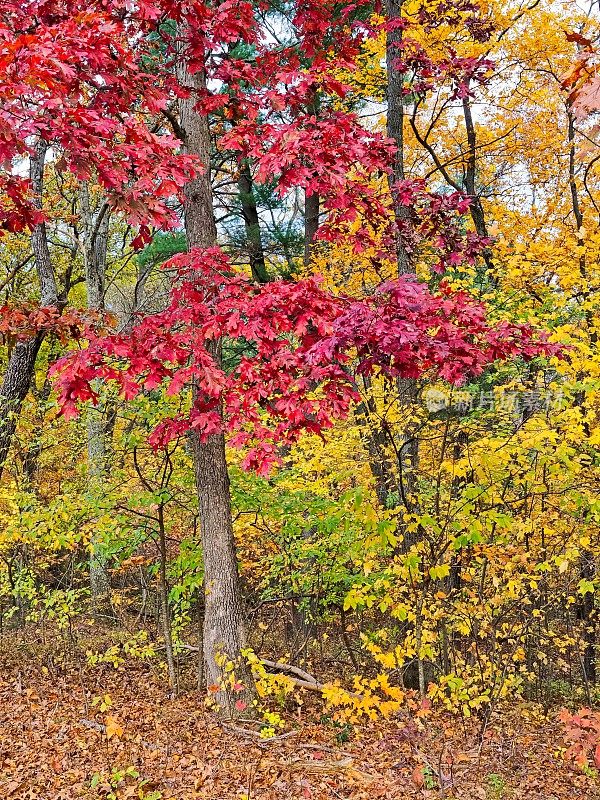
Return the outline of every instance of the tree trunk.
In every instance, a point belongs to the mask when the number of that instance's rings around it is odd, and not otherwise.
[[[230,716],[235,716],[235,701],[241,699],[247,704],[253,697],[253,683],[242,654],[246,641],[236,549],[232,523],[229,482],[225,453],[224,435],[214,435],[204,444],[194,435],[192,441],[203,551],[204,567],[205,604],[203,630],[203,643],[206,681],[208,686],[219,687],[216,698],[223,712]],[[231,680],[235,677],[235,682],[245,687],[239,692],[231,692]],[[230,662],[233,672],[229,669],[226,662]]]
[[[389,437],[393,435],[391,431],[384,429],[377,414],[376,403],[372,395],[372,381],[366,376],[362,376],[365,399],[356,405],[354,413],[368,456],[370,470],[374,480],[376,496],[381,507],[385,509],[390,507],[394,501],[394,496],[399,490],[397,475],[394,470],[393,460],[389,456],[391,442]]]
[[[475,126],[472,115],[471,100],[467,95],[462,101],[468,148],[465,176],[465,190],[471,200],[470,211],[476,232],[479,236],[487,238],[488,234],[484,211],[479,193],[476,188],[477,164],[477,142]],[[494,266],[490,249],[486,247],[482,253],[487,270],[491,271]]]
[[[304,263],[306,267],[310,264],[314,250],[316,237],[318,230],[320,221],[321,203],[320,197],[318,193],[314,192],[305,195],[304,214]],[[306,109],[314,118],[318,118],[320,110],[320,97],[317,91]]]
[[[48,246],[46,226],[43,222],[34,227],[31,237],[32,250],[33,250],[40,290],[40,302],[42,306],[59,306],[59,298],[56,280]],[[40,139],[35,148],[35,154],[30,157],[30,175],[34,204],[39,210],[43,210],[43,198],[44,170],[47,146],[46,142]]]
[[[309,265],[313,253],[316,235],[319,227],[320,205],[320,196],[316,193],[305,195],[305,209],[304,213],[305,219],[305,235],[304,264]]]
[[[590,688],[596,684],[597,679],[596,656],[596,615],[594,605],[594,592],[586,592],[581,599],[581,615],[583,626],[583,636],[584,648],[582,660],[582,666],[584,682],[589,701]],[[583,580],[593,582],[596,576],[596,568],[594,556],[590,551],[584,550],[580,557],[580,575]]]
[[[39,460],[43,450],[43,432],[45,428],[45,412],[52,390],[52,384],[48,374],[40,389],[37,391],[35,380],[31,383],[30,389],[34,394],[37,410],[32,420],[33,426],[29,440],[25,445],[22,451],[22,469],[23,477],[28,485],[32,486],[39,467]],[[56,354],[50,346],[49,353],[49,361],[53,360]]]
[[[26,341],[18,342],[12,349],[0,391],[0,477],[1,477],[15,431],[23,402],[28,392],[35,374],[36,359],[44,337],[41,333]],[[42,306],[59,306],[59,301],[57,287],[48,247],[45,222],[34,226],[31,237],[31,243],[34,256],[40,291],[40,302]],[[30,176],[34,204],[41,211],[43,204],[43,191],[44,169],[47,145],[41,138],[35,146],[35,151],[30,160]]]
[[[167,541],[164,514],[164,504],[160,503],[157,512],[160,562],[159,567],[159,598],[161,622],[162,626],[170,688],[174,695],[178,694],[179,688],[173,648],[170,608],[169,606],[167,572]]]
[[[397,183],[405,179],[404,158],[404,97],[403,93],[404,75],[397,69],[396,62],[400,57],[402,44],[402,31],[398,29],[387,33],[386,42],[387,98],[387,134],[396,144],[392,171],[389,176],[389,181],[398,231],[396,238],[396,250],[398,270],[398,275],[413,274],[415,271],[403,242],[402,234],[403,228],[410,222],[410,209],[398,201]],[[386,18],[389,23],[401,16],[403,0],[386,0]]]
[[[209,687],[215,687],[214,692],[222,713],[232,717],[254,699],[253,682],[242,653],[246,643],[240,583],[233,530],[228,472],[223,434],[213,435],[204,443],[194,431],[190,434],[199,507],[199,517],[204,564],[205,606],[203,630],[203,642],[206,680]],[[210,136],[207,116],[196,110],[197,92],[204,88],[206,78],[200,73],[188,74],[184,53],[178,64],[178,78],[182,86],[190,90],[190,96],[180,100],[180,123],[186,151],[199,157],[205,169],[185,187],[185,225],[189,249],[215,246],[217,237],[210,179]],[[239,692],[233,689],[234,683],[243,686]]]
[[[106,204],[101,204],[100,209],[94,214],[90,205],[89,188],[87,182],[83,182],[80,191],[80,205],[82,229],[82,247],[84,260],[87,302],[88,309],[99,311],[105,309],[106,260],[110,213]],[[102,399],[99,405],[89,410],[87,416],[87,435],[88,469],[91,490],[100,491],[108,466],[107,430]],[[89,559],[90,587],[93,613],[98,618],[113,616],[110,604],[110,579],[107,562],[102,551],[102,543],[92,534]],[[97,390],[101,397],[100,385]]]
[[[397,187],[398,182],[405,179],[404,158],[404,97],[403,93],[404,75],[397,69],[396,62],[401,55],[402,41],[402,29],[398,29],[388,32],[386,41],[387,93],[387,134],[396,144],[393,167],[389,180],[397,228],[396,243],[397,271],[399,276],[415,274],[415,266],[404,244],[404,230],[410,223],[410,209],[399,201]],[[418,394],[418,385],[416,380],[399,378],[397,382],[398,395],[400,408],[407,417],[407,421],[402,432],[399,452],[400,492],[403,503],[410,510],[415,489],[419,455],[419,444],[410,415],[416,403]],[[400,18],[403,0],[386,0],[386,15],[388,23]],[[414,535],[404,531],[403,550],[408,550],[414,543]]]
[[[398,275],[415,274],[415,269],[404,244],[405,230],[410,223],[410,210],[399,201],[397,187],[398,182],[405,179],[404,160],[404,121],[403,90],[404,76],[396,67],[396,61],[401,56],[402,30],[388,31],[386,42],[387,94],[387,134],[395,143],[393,167],[388,179],[396,223],[396,258]],[[390,462],[386,453],[388,437],[394,434],[385,432],[371,412],[369,398],[357,408],[357,419],[366,423],[371,416],[371,422],[365,425],[365,441],[378,499],[383,507],[389,506],[390,493],[398,490],[400,501],[408,508],[412,507],[410,499],[414,492],[416,472],[418,465],[418,441],[414,435],[414,428],[409,419],[401,432],[398,451],[397,476],[393,476]],[[397,379],[396,387],[400,408],[408,418],[416,402],[418,393],[418,383],[412,379]],[[403,0],[386,0],[385,9],[388,22],[400,17]],[[414,535],[404,531],[403,550],[408,550],[414,542]]]
[[[92,534],[90,545],[89,570],[90,576],[90,589],[92,604],[92,611],[97,618],[109,617],[113,616],[110,605],[110,579],[107,562],[102,550],[102,543]],[[90,488],[99,490],[106,472],[106,457],[104,421],[99,409],[92,409],[88,412],[87,429],[88,471],[90,482]]]
[[[259,283],[266,283],[269,279],[266,266],[260,228],[260,222],[253,190],[253,182],[249,162],[244,159],[240,167],[240,174],[238,180],[239,195],[243,214],[249,258],[253,279]]]
[[[16,428],[22,404],[30,388],[35,372],[36,359],[43,339],[42,334],[25,342],[17,342],[11,352],[5,374],[0,391],[0,478],[2,474]]]

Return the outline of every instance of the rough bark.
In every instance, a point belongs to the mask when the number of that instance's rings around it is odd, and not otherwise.
[[[215,435],[203,444],[196,435],[192,440],[194,466],[198,496],[205,575],[205,601],[203,631],[203,643],[206,681],[208,686],[220,686],[216,696],[223,712],[230,716],[235,715],[235,701],[244,697],[246,703],[253,692],[252,682],[241,653],[246,641],[236,549],[232,523],[229,482],[225,453],[225,444],[223,435]],[[224,657],[233,664],[236,681],[246,687],[241,693],[231,694],[226,685],[228,676],[223,661]]]
[[[99,209],[95,214],[91,207],[88,184],[84,182],[80,189],[80,205],[82,232],[82,244],[88,309],[102,311],[105,306],[106,260],[110,214],[107,204],[101,204]],[[89,410],[87,416],[87,436],[88,472],[92,489],[100,489],[108,467],[107,426],[102,401],[98,406]],[[107,562],[103,555],[101,543],[92,535],[89,565],[90,579],[90,588],[93,612],[98,617],[112,616],[110,605],[110,579]]]
[[[390,439],[391,431],[384,429],[382,423],[377,414],[376,404],[371,391],[372,384],[368,376],[363,376],[363,383],[365,399],[358,403],[355,409],[355,417],[360,427],[361,438],[367,451],[370,470],[374,480],[376,496],[382,508],[390,508],[390,498],[399,491],[397,475],[390,455]]]
[[[16,428],[22,405],[34,378],[36,360],[43,338],[42,333],[28,340],[18,342],[11,351],[0,391],[0,478],[2,474]],[[32,231],[31,240],[39,286],[41,306],[59,306],[59,300],[56,282],[49,251],[45,223],[39,223]],[[44,169],[47,147],[43,140],[39,140],[30,159],[30,178],[32,186],[33,201],[36,207],[41,210],[43,205],[43,191]]]
[[[387,91],[387,135],[394,141],[396,146],[394,155],[393,168],[389,178],[390,187],[398,229],[396,250],[398,270],[399,275],[414,274],[414,267],[402,242],[401,233],[402,228],[408,223],[410,216],[410,211],[403,203],[398,202],[396,184],[405,178],[404,157],[404,99],[402,91],[405,76],[396,68],[396,62],[400,55],[400,49],[402,45],[402,31],[398,29],[387,34],[386,47]],[[386,17],[389,22],[401,16],[403,0],[386,0]]]
[[[470,97],[466,96],[462,101],[463,111],[468,148],[464,182],[467,195],[471,198],[470,212],[476,232],[479,236],[487,238],[488,234],[484,211],[479,194],[476,187],[477,163],[477,137],[472,113]],[[494,266],[490,249],[486,247],[483,252],[483,258],[487,269],[491,271]]]
[[[199,508],[199,518],[204,561],[205,607],[203,629],[203,645],[207,686],[219,687],[214,693],[222,713],[231,716],[236,715],[235,703],[241,700],[247,703],[254,698],[254,687],[242,653],[246,642],[240,584],[232,519],[229,480],[223,435],[213,435],[203,443],[197,434],[191,433],[191,442]],[[198,72],[191,76],[186,68],[185,53],[181,53],[178,66],[178,78],[181,84],[191,90],[189,97],[180,101],[180,125],[186,151],[199,157],[205,169],[185,187],[185,226],[189,248],[214,246],[217,238],[210,177],[210,137],[207,117],[196,109],[196,92],[204,88],[204,76]],[[233,667],[236,681],[246,688],[235,693],[231,688],[232,674],[226,669],[229,662]]]
[[[304,212],[305,222],[304,264],[307,265],[310,263],[314,249],[316,236],[319,227],[320,205],[320,196],[316,193],[306,195],[305,200],[305,208]]]
[[[259,283],[266,283],[269,279],[266,266],[260,228],[260,222],[253,189],[253,182],[249,164],[247,160],[242,161],[238,182],[239,194],[244,222],[249,259],[253,279]]]
[[[404,75],[397,69],[396,62],[401,52],[403,33],[399,28],[388,33],[386,43],[387,93],[387,134],[396,144],[392,171],[389,177],[390,188],[398,231],[396,241],[397,275],[415,275],[415,266],[403,243],[402,231],[410,222],[410,209],[398,201],[396,186],[398,182],[405,179],[404,156],[404,100],[403,91]],[[400,407],[408,419],[401,436],[401,442],[399,450],[400,492],[403,503],[409,510],[412,506],[412,498],[414,494],[419,455],[418,449],[419,445],[410,416],[418,398],[418,385],[415,379],[400,379],[396,382]],[[389,22],[401,16],[403,0],[386,0],[386,17]],[[406,551],[410,548],[414,542],[414,536],[405,532],[403,546]]]
[[[320,223],[321,203],[321,199],[318,193],[314,192],[310,193],[305,193],[304,206],[304,262],[305,266],[309,265],[314,253],[316,238]],[[306,110],[317,119],[320,112],[320,100],[319,93],[316,91],[313,97]]]
[[[36,361],[43,337],[39,335],[25,342],[18,342],[11,352],[0,391],[0,478],[2,474],[16,428],[22,404],[30,388],[35,371]]]
[[[46,226],[43,222],[34,227],[31,237],[31,243],[34,256],[40,292],[40,302],[42,306],[59,306],[59,295],[54,271],[48,246]],[[30,159],[30,177],[32,188],[33,202],[40,212],[43,208],[44,169],[47,150],[47,144],[43,140],[39,140]]]

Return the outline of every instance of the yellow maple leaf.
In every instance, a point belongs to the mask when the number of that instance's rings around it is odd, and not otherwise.
[[[106,735],[109,740],[114,736],[121,738],[124,732],[124,730],[118,719],[112,715],[108,715],[105,720],[105,731]]]

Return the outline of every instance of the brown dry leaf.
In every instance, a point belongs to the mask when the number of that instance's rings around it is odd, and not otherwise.
[[[1,787],[5,793],[4,797],[9,797],[14,795],[18,791],[25,786],[25,782],[16,780],[11,781],[3,787]]]

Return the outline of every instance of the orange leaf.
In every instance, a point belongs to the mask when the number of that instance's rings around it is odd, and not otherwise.
[[[124,730],[116,717],[108,715],[105,721],[105,726],[107,739],[111,739],[114,735],[115,736],[120,739],[123,734]]]
[[[423,765],[417,765],[414,769],[411,775],[411,779],[414,784],[417,788],[422,788],[424,785],[424,770]]]

